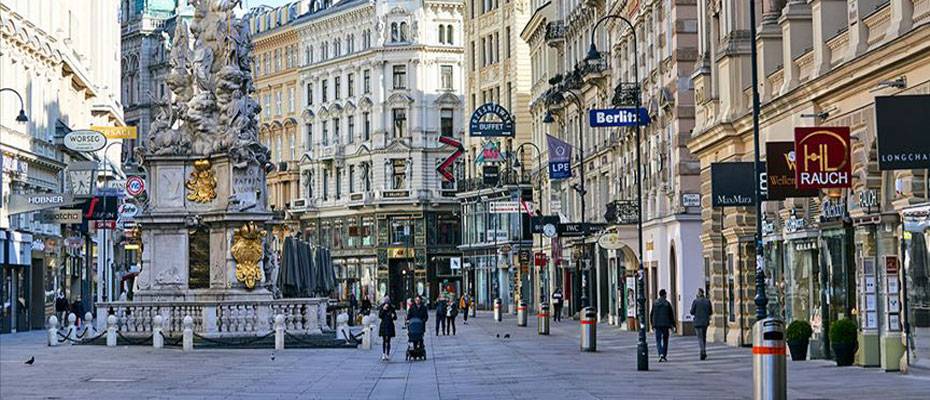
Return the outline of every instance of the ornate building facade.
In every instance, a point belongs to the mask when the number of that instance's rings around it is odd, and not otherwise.
[[[350,293],[375,299],[388,294],[396,303],[417,294],[435,298],[442,286],[457,282],[450,269],[460,239],[456,184],[442,181],[435,167],[453,151],[438,141],[441,136],[461,139],[463,132],[463,53],[461,28],[463,8],[460,1],[414,1],[401,2],[349,0],[312,9],[293,23],[299,36],[300,86],[304,100],[300,117],[304,144],[300,160],[300,199],[291,202],[290,212],[299,215],[304,234],[319,245],[331,248],[343,299]]]
[[[930,4],[926,1],[769,1],[757,9],[757,42],[761,102],[760,141],[793,141],[794,127],[839,126],[851,128],[852,184],[850,189],[820,191],[817,196],[765,203],[763,229],[770,314],[786,319],[808,321],[814,328],[810,353],[814,358],[830,358],[829,324],[841,318],[853,318],[859,327],[858,364],[894,370],[906,368],[909,363],[928,363],[913,346],[923,347],[928,345],[926,236],[927,170],[879,171],[878,164],[875,99],[881,96],[905,96],[930,93]],[[753,156],[748,10],[745,2],[699,1],[699,60],[693,74],[696,102],[696,125],[688,146],[701,160],[703,211],[702,243],[705,269],[709,271],[711,295],[716,313],[709,333],[717,340],[735,344],[749,343],[754,307],[755,258],[753,240],[755,231],[753,210],[741,208],[711,209],[710,166],[713,162],[751,160]],[[901,269],[887,267],[887,260],[902,260]],[[898,298],[911,305],[901,307]],[[901,333],[910,325],[910,335]]]

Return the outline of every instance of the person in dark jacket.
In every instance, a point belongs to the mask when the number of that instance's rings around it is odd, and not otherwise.
[[[553,316],[555,322],[561,322],[561,317],[563,305],[563,295],[560,288],[556,288],[552,295],[552,303],[554,311]]]
[[[452,335],[456,335],[456,328],[455,321],[457,316],[459,312],[458,304],[452,298],[448,303],[446,315],[446,322],[443,328],[443,334],[448,335],[451,329]]]
[[[349,295],[348,302],[349,325],[355,325],[356,313],[358,306],[358,301],[354,293]]]
[[[428,311],[426,306],[423,302],[422,297],[418,295],[414,300],[413,304],[409,308],[406,318],[408,321],[414,319],[419,319],[423,321],[424,325],[424,332],[425,330],[425,324],[428,319]],[[415,345],[418,347],[423,347],[423,342],[422,337]]]
[[[70,305],[61,290],[59,290],[55,302],[55,309],[57,317],[62,325],[65,325]]]
[[[389,360],[391,351],[391,341],[394,336],[396,336],[395,326],[395,322],[397,318],[395,307],[390,302],[389,296],[385,296],[379,308],[379,317],[380,321],[379,328],[379,335],[382,339],[382,360]]]
[[[363,317],[370,314],[371,313],[372,305],[371,301],[369,300],[368,296],[364,296],[362,300],[360,306],[360,313]]]
[[[435,310],[436,316],[436,329],[435,327],[436,336],[439,336],[441,332],[446,334],[446,316],[448,310],[447,302],[444,297],[440,296],[436,300]]]
[[[663,362],[667,361],[667,355],[669,335],[669,330],[674,329],[675,325],[674,311],[671,304],[666,299],[666,292],[664,288],[659,291],[659,298],[655,300],[652,309],[650,320],[655,331],[657,351],[659,356],[659,362]]]
[[[706,333],[710,321],[710,317],[713,313],[712,304],[710,300],[706,298],[705,294],[703,289],[699,288],[695,299],[692,303],[690,313],[693,317],[693,325],[697,337],[699,341],[700,355],[700,359],[705,361],[706,357]]]

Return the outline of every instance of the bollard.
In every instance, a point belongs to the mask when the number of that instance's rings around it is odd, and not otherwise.
[[[53,314],[49,319],[48,324],[49,322],[48,337],[48,345],[53,347],[59,345],[59,342],[57,338],[59,322],[57,317]]]
[[[782,400],[787,398],[786,357],[786,351],[784,338],[785,334],[784,322],[775,318],[766,318],[756,322],[753,326],[753,384],[755,400]]]
[[[193,351],[193,321],[192,317],[188,315],[184,317],[182,325],[183,326],[182,341],[182,351]]]
[[[494,301],[493,311],[494,313],[494,320],[498,322],[502,322],[502,311],[501,309],[502,303],[500,298],[496,298]]]
[[[581,345],[580,347],[582,352],[596,352],[596,328],[597,316],[595,310],[591,307],[584,307],[581,312],[581,319],[580,323],[581,331]]]
[[[164,347],[164,337],[162,333],[163,327],[163,319],[161,315],[156,315],[153,319],[153,338],[152,340],[153,344],[153,348],[159,349]]]
[[[540,310],[537,315],[538,323],[538,335],[549,335],[550,325],[550,321],[549,306],[547,302],[540,303]]]
[[[117,319],[115,315],[109,315],[106,320],[107,322],[106,345],[108,347],[115,347],[117,344],[117,329],[116,322],[117,324]]]
[[[88,330],[91,336],[95,335],[97,331],[93,320],[94,318],[92,313],[88,311],[84,315],[83,325],[84,329],[84,336],[88,338]]]
[[[363,333],[362,338],[361,349],[366,350],[370,350],[372,347],[372,335],[371,316],[365,315],[362,319],[362,325]]]
[[[284,332],[285,334],[284,316],[281,314],[277,314],[274,319],[274,328],[275,346],[275,350],[284,350]]]
[[[77,335],[75,323],[76,323],[77,317],[74,313],[69,313],[68,316],[67,337],[72,340],[77,340]],[[72,343],[69,339],[68,343],[70,344]]]
[[[517,307],[517,325],[520,327],[527,327],[527,305],[524,301],[520,301]]]

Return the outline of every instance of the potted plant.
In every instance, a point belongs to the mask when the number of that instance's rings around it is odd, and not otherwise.
[[[792,361],[802,361],[807,359],[808,346],[810,338],[813,332],[811,326],[807,321],[799,320],[794,320],[789,325],[786,331],[786,341],[790,350]]]
[[[830,325],[829,337],[831,342],[831,347],[834,353],[837,366],[848,366],[853,364],[855,354],[858,348],[857,337],[857,333],[858,329],[855,322],[849,319],[841,319],[834,322]]]

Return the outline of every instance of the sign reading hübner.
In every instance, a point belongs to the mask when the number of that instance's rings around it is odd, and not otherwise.
[[[850,128],[846,127],[816,127],[814,128],[795,128],[795,150],[797,158],[796,173],[796,184],[798,189],[851,188]]]
[[[920,169],[930,168],[930,121],[930,95],[909,95],[905,96],[875,97],[875,103],[879,166],[879,170]]]
[[[491,103],[487,103],[478,107],[472,114],[469,127],[470,136],[477,137],[510,137],[514,136],[514,122],[510,112],[499,104]],[[492,119],[488,119],[489,115]]]

